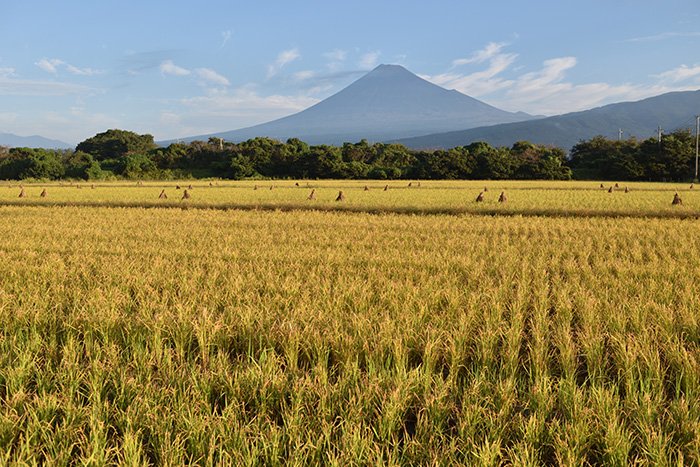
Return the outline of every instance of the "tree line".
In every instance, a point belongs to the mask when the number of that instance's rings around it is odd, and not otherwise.
[[[494,147],[482,141],[447,150],[416,151],[399,144],[387,143],[369,143],[365,140],[340,146],[322,145],[311,146],[294,137],[284,142],[261,137],[238,143],[227,142],[216,138],[188,143],[173,143],[164,148],[156,145],[152,136],[121,130],[109,130],[82,141],[74,150],[58,150],[23,148],[0,148],[0,179],[73,179],[96,180],[113,179],[250,178],[419,179],[544,179],[686,180],[692,177],[694,143],[690,130],[680,130],[665,136],[659,144],[654,138],[639,142],[633,139],[618,141],[597,137],[579,143],[572,149],[569,158],[563,149],[520,141],[509,147]]]
[[[680,129],[659,138],[649,138],[641,141],[634,138],[622,140],[611,140],[599,136],[578,143],[572,149],[567,163],[577,178],[607,180],[687,181],[693,179],[695,168],[695,138],[690,129]]]

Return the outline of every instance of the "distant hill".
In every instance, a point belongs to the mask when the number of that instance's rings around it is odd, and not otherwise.
[[[47,148],[56,149],[72,149],[74,146],[64,142],[50,139],[35,135],[31,136],[20,136],[8,133],[0,133],[0,146],[13,147]]]
[[[414,149],[439,148],[448,148],[466,145],[476,141],[484,141],[494,146],[511,146],[514,142],[525,140],[535,143],[558,146],[568,150],[579,141],[601,135],[611,138],[617,138],[619,129],[623,129],[624,137],[633,136],[643,139],[655,135],[658,126],[667,131],[694,126],[694,117],[700,110],[700,90],[668,93],[638,101],[612,104],[588,110],[522,122],[496,125],[401,139],[396,141]]]
[[[531,119],[530,115],[521,112],[513,113],[501,110],[454,90],[447,90],[417,76],[400,65],[381,65],[337,93],[301,112],[276,120],[244,129],[184,138],[183,141],[205,140],[213,136],[236,142],[260,136],[265,136],[283,140],[293,137],[299,138],[311,144],[339,144],[347,141],[354,142],[363,139],[378,141]]]

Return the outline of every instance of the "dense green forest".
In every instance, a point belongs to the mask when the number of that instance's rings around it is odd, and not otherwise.
[[[256,138],[237,144],[213,138],[206,142],[174,143],[166,147],[157,147],[152,136],[121,130],[108,130],[78,144],[75,151],[22,148],[0,148],[0,179],[145,179],[203,178],[208,177],[231,179],[255,178],[416,179],[591,179],[682,181],[693,178],[695,142],[690,130],[679,130],[664,136],[660,142],[656,139],[615,141],[599,137],[580,142],[572,148],[569,155],[563,149],[524,142],[515,143],[512,147],[493,147],[483,141],[448,150],[416,151],[397,144],[359,142],[333,146],[323,145],[311,146],[295,138],[282,142],[267,138]]]

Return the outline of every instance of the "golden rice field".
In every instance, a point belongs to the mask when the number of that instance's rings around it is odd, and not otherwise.
[[[271,191],[262,182],[195,183],[190,200],[181,201],[172,183],[83,186],[23,185],[27,197],[18,199],[19,186],[0,185],[0,464],[259,465],[696,465],[700,463],[700,224],[700,195],[683,185],[630,184],[630,193],[602,191],[592,182],[489,182],[484,204],[473,202],[484,182],[423,182],[408,189],[407,182],[369,182],[370,191],[364,192],[364,182],[309,182],[319,193],[315,201],[305,200],[311,188],[280,180]],[[168,200],[157,210],[159,190],[167,185]],[[503,188],[510,199],[502,206],[495,201]],[[683,197],[683,206],[670,206],[675,191]],[[346,201],[334,202],[338,190],[344,190]]]
[[[614,188],[615,182],[603,182],[603,190],[600,182],[482,181],[285,181],[221,181],[77,183],[23,184],[25,198],[18,198],[21,189],[18,183],[0,183],[0,204],[34,204],[94,206],[149,207],[206,207],[224,209],[325,210],[380,213],[389,212],[447,214],[509,214],[574,216],[578,215],[695,217],[700,215],[700,185],[692,190],[688,184],[632,183],[619,183],[619,188]],[[677,191],[683,200],[683,206],[671,206],[671,200]],[[482,203],[473,202],[484,187],[488,190]],[[502,205],[497,201],[501,191],[505,191],[508,202]],[[343,191],[345,201],[336,202],[339,191]],[[190,195],[189,199],[182,200],[185,188]],[[167,199],[160,199],[159,195],[164,189]],[[315,200],[307,199],[313,189]],[[46,197],[39,196],[46,189]],[[613,194],[607,191],[613,186]],[[630,193],[623,192],[626,186]]]

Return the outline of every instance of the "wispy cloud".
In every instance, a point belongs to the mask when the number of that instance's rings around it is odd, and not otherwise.
[[[659,41],[676,38],[700,37],[700,31],[693,31],[691,32],[665,32],[653,35],[630,38],[625,40],[625,42],[648,42]]]
[[[345,61],[345,60],[347,56],[347,52],[344,50],[339,49],[335,49],[331,51],[323,54],[323,57],[329,60],[334,61],[340,62]]]
[[[483,49],[476,51],[468,58],[459,58],[452,61],[452,67],[456,67],[474,63],[482,63],[499,55],[502,49],[507,46],[507,43],[501,42],[500,43],[492,42],[486,45]]]
[[[208,85],[210,84],[222,86],[229,86],[230,82],[227,78],[211,68],[198,68],[191,70],[177,65],[171,60],[165,60],[160,64],[159,69],[163,75],[182,76],[188,76],[193,74],[200,79],[203,85]]]
[[[345,61],[347,57],[347,51],[339,49],[335,49],[331,51],[321,55],[327,60],[326,67],[329,71],[334,72],[339,70],[343,68]]]
[[[74,75],[87,76],[102,74],[103,71],[90,68],[79,68],[60,59],[53,58],[53,59],[42,58],[34,64],[44,71],[53,74],[57,74],[60,67],[65,68],[65,70]]]
[[[224,76],[209,68],[197,68],[195,71],[198,77],[208,83],[223,86],[229,86],[230,84],[229,80]]]
[[[161,63],[159,67],[160,72],[165,75],[182,76],[186,76],[191,74],[191,71],[182,67],[175,65],[172,60],[166,60]]]
[[[304,81],[313,78],[317,73],[311,70],[304,70],[294,73],[292,76],[295,81]]]
[[[213,113],[224,116],[243,116],[253,115],[258,111],[266,114],[270,112],[281,114],[302,110],[318,102],[318,99],[305,96],[288,96],[275,94],[262,97],[256,90],[254,86],[245,86],[225,93],[217,93],[213,95],[186,98],[181,101],[185,106],[203,111],[207,109]]]
[[[517,54],[498,54],[490,58],[488,67],[486,69],[467,74],[461,74],[454,72],[450,72],[433,76],[424,76],[424,78],[448,89],[456,89],[471,95],[476,96],[486,95],[502,89],[510,88],[513,84],[513,80],[507,79],[500,75],[509,68],[517,58]]]
[[[379,58],[381,54],[381,51],[374,51],[363,54],[360,58],[358,65],[361,69],[368,70],[373,68],[377,66]]]
[[[700,80],[700,65],[688,66],[683,64],[675,68],[656,75],[656,77],[665,82],[677,83],[693,79]]]
[[[268,65],[268,69],[267,76],[268,79],[274,76],[284,67],[288,64],[296,60],[301,57],[299,50],[296,48],[286,50],[279,53],[276,59],[272,64]]]
[[[144,52],[132,52],[126,53],[120,60],[121,64],[120,69],[130,76],[136,76],[143,72],[154,69],[158,69],[164,61],[172,60],[172,57],[180,55],[182,51],[175,49],[168,49],[166,50],[156,50]]]
[[[311,70],[304,70],[291,75],[297,88],[303,91],[306,96],[318,96],[326,94],[331,91],[337,90],[339,86],[348,84],[350,80],[365,74],[367,70],[355,70],[335,71],[328,73],[318,72]]]
[[[49,73],[56,74],[58,70],[57,68],[60,63],[63,63],[59,60],[54,59],[50,60],[44,58],[35,63],[36,66]]]
[[[636,100],[675,90],[689,90],[696,86],[700,77],[700,65],[690,66],[683,65],[655,76],[659,82],[648,84],[613,84],[601,82],[585,83],[573,83],[567,79],[567,74],[579,64],[577,58],[572,56],[556,57],[544,61],[538,70],[522,72],[514,65],[519,55],[505,51],[506,45],[501,43],[491,43],[484,48],[476,51],[464,59],[454,59],[446,73],[423,77],[443,87],[454,89],[469,95],[486,100],[490,103],[504,109],[513,111],[520,110],[535,114],[550,115],[588,109],[596,106],[624,100]],[[455,70],[456,66],[478,65],[487,62],[486,68],[468,73],[461,73]]]
[[[261,95],[256,85],[248,85],[233,89],[210,92],[206,95],[181,99],[170,108],[161,111],[159,121],[160,128],[155,132],[166,138],[175,138],[245,127],[279,118],[297,112],[317,103],[318,99],[303,95],[285,95],[281,94]]]
[[[0,95],[25,96],[54,96],[77,95],[83,95],[94,94],[97,90],[89,87],[70,83],[51,81],[23,79],[17,76],[14,69],[5,67],[0,69]]]
[[[232,35],[232,31],[231,30],[221,31],[222,42],[220,46],[220,49],[224,48],[230,39]]]

